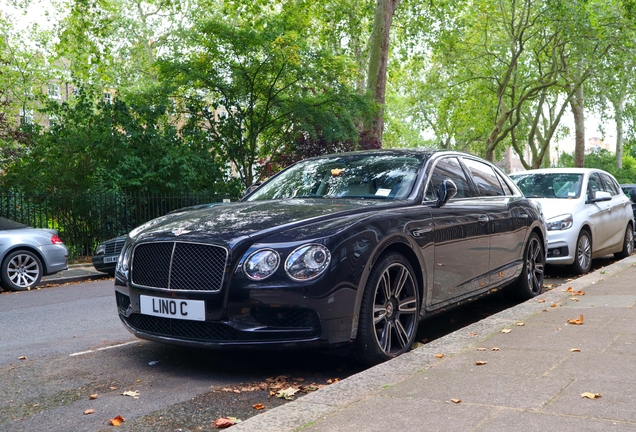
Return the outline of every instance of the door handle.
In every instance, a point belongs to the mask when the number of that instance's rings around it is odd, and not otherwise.
[[[490,219],[488,215],[482,215],[480,216],[479,216],[478,220],[481,224],[489,222]]]

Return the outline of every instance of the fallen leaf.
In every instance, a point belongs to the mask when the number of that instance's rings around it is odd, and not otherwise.
[[[135,390],[133,391],[125,391],[120,395],[128,396],[132,397],[134,399],[138,399],[139,395],[139,391]]]
[[[540,299],[539,298],[538,303],[545,303],[545,300],[544,299]]]
[[[579,319],[571,319],[567,320],[567,323],[577,325],[582,325],[584,320],[584,316],[581,314]]]
[[[557,326],[557,330],[559,330],[560,332],[561,328]]]
[[[503,272],[500,271],[498,274],[501,278],[502,277],[504,276]]]
[[[495,351],[499,351],[501,350],[497,347],[494,347],[490,350]]]
[[[488,362],[483,360],[479,360],[475,362],[475,365],[486,365],[487,363]]]
[[[477,333],[473,333],[469,332],[468,335],[469,337],[473,337],[477,335]]]
[[[444,354],[442,353],[438,353],[440,354],[435,354],[435,357],[440,359],[444,357]]]
[[[27,358],[27,356],[21,356],[17,358],[20,360],[26,360]]]
[[[331,384],[339,382],[339,378],[331,378],[333,379],[328,379],[326,382],[329,384]]]
[[[581,352],[581,349],[577,348],[574,348],[570,349],[570,352]]]
[[[93,414],[95,411],[95,410],[91,408],[92,409],[87,409],[82,413],[85,415]]]
[[[236,423],[229,418],[225,418],[221,417],[214,421],[212,425],[217,428],[226,428],[234,425]]]
[[[505,328],[500,331],[503,333],[509,333],[513,330],[511,329],[509,329]]]
[[[288,400],[292,400],[294,395],[298,392],[298,391],[299,390],[292,387],[286,388],[288,389],[278,391],[276,394],[277,397]]]
[[[518,322],[517,321],[516,326],[525,326],[525,323],[523,322]]]
[[[438,266],[443,266],[446,264],[441,263],[437,263]]]
[[[571,297],[570,300],[573,301],[577,302],[580,300],[576,297]]]
[[[563,291],[569,293],[573,295],[577,295],[580,296],[585,295],[585,292],[584,292],[580,290],[578,291],[574,291],[572,287],[567,287],[569,288]]]
[[[585,392],[581,394],[581,395],[582,398],[595,399],[602,397],[600,393],[595,393]]]
[[[557,306],[557,304],[552,304],[551,306],[552,308],[556,308]]]
[[[93,400],[97,398],[98,396],[98,394],[93,394],[89,396],[89,400]]]
[[[118,426],[125,422],[125,419],[119,415],[114,418],[108,421],[113,426]]]
[[[110,386],[109,389],[109,390],[113,391],[117,389],[118,388],[114,386]]]
[[[485,348],[479,347],[481,348],[476,348],[477,351],[486,351],[486,348]]]
[[[450,401],[456,404],[458,404],[462,402],[462,400],[460,399],[450,399]]]
[[[257,410],[261,410],[264,409],[264,405],[259,403],[253,405],[253,408]]]

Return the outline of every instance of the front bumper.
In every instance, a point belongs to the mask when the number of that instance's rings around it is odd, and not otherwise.
[[[119,316],[126,328],[137,337],[169,344],[210,348],[252,348],[260,346],[270,348],[301,348],[336,346],[349,343],[351,335],[352,317],[328,319],[321,319],[321,310],[330,303],[326,300],[318,300],[308,301],[305,296],[296,297],[298,301],[293,302],[294,294],[287,293],[285,304],[281,304],[281,292],[272,291],[269,299],[263,298],[263,293],[258,293],[259,301],[245,301],[229,303],[221,315],[216,311],[212,314],[208,313],[205,321],[186,320],[141,314],[139,293],[126,287],[116,285],[116,299]],[[168,294],[167,298],[176,299],[185,298],[185,296]],[[216,302],[205,300],[211,309]],[[165,293],[147,293],[166,297]]]
[[[570,228],[570,229],[562,231],[547,231],[547,238],[548,241],[546,263],[552,265],[569,265],[575,262],[576,244],[575,229]]]

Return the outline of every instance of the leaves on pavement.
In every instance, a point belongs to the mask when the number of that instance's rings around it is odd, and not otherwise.
[[[231,419],[233,418],[227,418],[221,417],[214,421],[212,425],[217,428],[226,428],[232,426],[236,424],[237,423]]]
[[[256,403],[258,404],[254,404],[252,407],[257,410],[262,410],[264,409],[264,405],[260,403]]]
[[[494,347],[490,350],[493,351],[499,351],[501,350],[497,347]]]
[[[89,400],[95,400],[98,396],[98,394],[93,394],[89,396]]]
[[[27,356],[21,356],[17,358],[20,360],[27,360]]]
[[[579,318],[580,319],[569,319],[568,318],[567,323],[575,325],[582,325],[584,320],[584,316],[581,314]]]
[[[598,393],[585,392],[581,394],[582,399],[583,398],[592,399],[596,399],[601,397],[601,395],[602,394]]]
[[[503,333],[509,333],[513,330],[511,329],[505,328],[500,331]]]
[[[525,323],[523,322],[516,322],[516,326],[525,326]]]
[[[570,293],[571,295],[578,296],[582,296],[586,293],[580,290],[578,291],[574,291],[574,289],[572,287],[568,287],[567,289],[562,292],[565,292]]]
[[[95,411],[94,409],[90,408],[91,409],[87,409],[82,413],[85,415],[93,414]]]
[[[439,359],[443,358],[444,356],[444,354],[442,353],[437,353],[439,354],[435,354],[435,357]]]
[[[581,349],[577,348],[572,348],[571,347],[570,352],[581,352]]]
[[[462,402],[462,400],[460,399],[450,399],[450,401],[456,404],[458,404]]]
[[[479,361],[475,361],[475,365],[486,365],[487,363],[487,361],[481,360],[477,360]]]
[[[298,389],[291,387],[288,388],[283,390],[278,391],[276,394],[277,397],[288,400],[292,400],[294,395],[298,392]]]
[[[139,391],[135,390],[131,391],[124,391],[121,395],[132,397],[134,399],[138,399],[140,394]]]
[[[126,421],[125,420],[122,416],[119,415],[114,418],[109,420],[109,424],[113,426],[119,426]]]
[[[538,299],[538,303],[545,303],[545,300],[543,299]]]

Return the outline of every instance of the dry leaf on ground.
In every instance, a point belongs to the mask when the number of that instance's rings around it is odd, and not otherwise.
[[[516,322],[516,326],[525,326],[525,323],[523,322]]]
[[[582,399],[583,398],[594,399],[600,398],[602,394],[598,393],[585,392],[581,394]]]
[[[253,408],[257,410],[261,410],[264,409],[264,405],[259,403],[253,405]]]
[[[292,400],[294,395],[298,392],[298,389],[292,388],[294,387],[289,387],[289,388],[282,390],[278,391],[276,394],[277,397],[288,400]]]
[[[133,391],[124,391],[121,395],[132,397],[134,399],[138,399],[140,394],[139,391],[135,390]]]
[[[580,325],[583,324],[584,318],[585,317],[581,314],[579,318],[580,319],[571,319],[567,320],[567,323],[576,325]]]
[[[509,333],[513,330],[511,329],[509,329],[505,328],[500,331],[503,333]]]
[[[494,347],[490,350],[495,351],[499,351],[501,350],[497,347]]]
[[[475,349],[478,351],[486,351],[486,348],[480,347]]]
[[[487,363],[488,362],[483,360],[479,360],[475,362],[475,365],[486,365]]]
[[[581,349],[577,348],[574,348],[570,349],[570,352],[581,352]]]
[[[545,303],[545,300],[544,299],[540,299],[539,298],[538,303]]]
[[[456,404],[458,404],[462,402],[462,400],[460,399],[450,399],[450,401]]]
[[[334,378],[330,379],[327,379],[326,383],[327,382],[329,384],[333,384],[339,382],[339,378]]]
[[[20,360],[26,360],[27,358],[27,356],[21,356],[17,358]]]
[[[89,396],[89,400],[93,400],[97,398],[98,396],[98,394],[93,394]]]
[[[235,423],[232,419],[228,418],[225,418],[221,417],[214,421],[212,425],[217,428],[226,428],[234,425]]]
[[[82,413],[85,415],[93,414],[95,411],[95,410],[91,408],[92,409],[87,409]]]
[[[109,420],[109,423],[113,426],[118,426],[122,424],[126,420],[121,416],[119,415],[114,418]]]
[[[444,354],[442,353],[438,353],[440,354],[435,354],[435,357],[440,359],[444,357]]]

